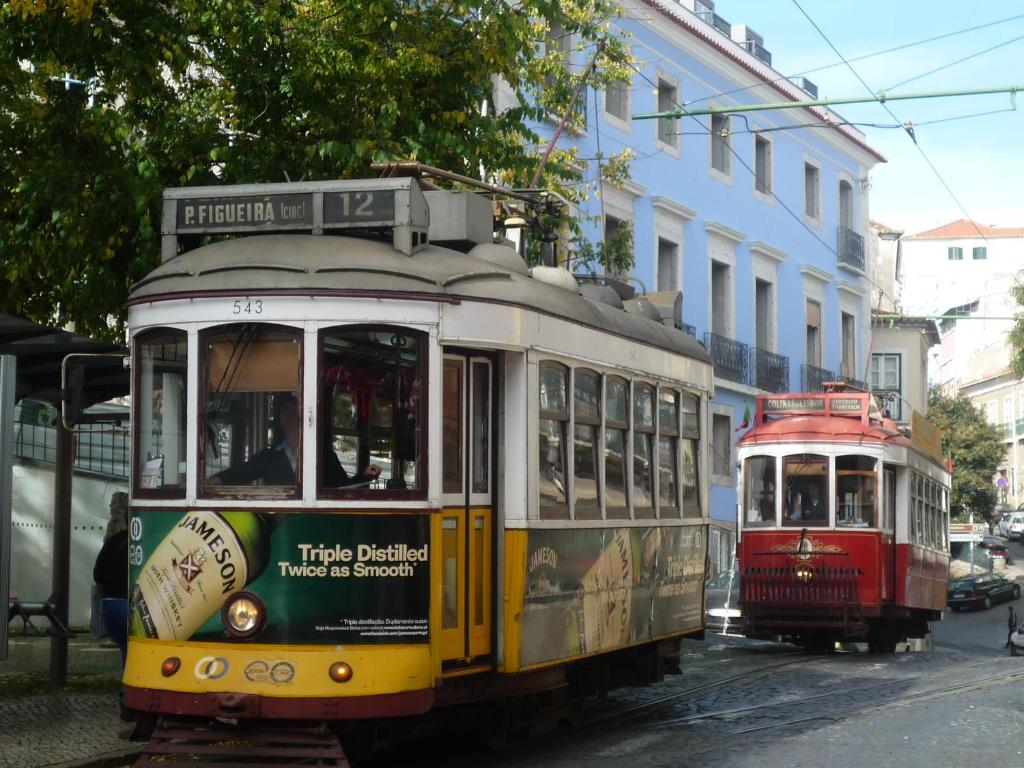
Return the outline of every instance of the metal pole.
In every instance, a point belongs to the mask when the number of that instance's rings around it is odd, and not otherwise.
[[[71,522],[73,443],[74,434],[65,428],[62,417],[56,420],[56,457],[54,503],[54,521],[52,567],[52,595],[56,602],[55,613],[64,626],[68,626],[69,608],[70,542]],[[51,624],[50,660],[50,680],[53,685],[62,686],[67,684],[68,638]]]
[[[14,420],[13,415],[16,398],[16,372],[17,358],[12,355],[0,355],[0,595],[10,595],[10,545],[12,526],[12,471],[14,447]],[[6,661],[8,657],[8,623],[5,619],[0,625],[0,661]]]
[[[972,510],[969,517],[969,521],[971,525],[970,541],[969,545],[970,559],[970,573],[973,577],[974,571],[974,544],[973,519],[974,515]]]
[[[1015,96],[1017,91],[1024,90],[1024,86],[1010,86],[1008,87],[934,92],[894,95],[888,95],[883,90],[874,95],[865,97],[851,97],[836,99],[823,99],[781,102],[695,109],[689,109],[684,107],[660,112],[633,115],[631,119],[638,120],[655,119],[671,117],[712,115],[771,110],[777,110],[848,104],[922,99],[1007,93],[1011,93],[1011,104],[1015,109]],[[845,122],[837,119],[837,123]]]

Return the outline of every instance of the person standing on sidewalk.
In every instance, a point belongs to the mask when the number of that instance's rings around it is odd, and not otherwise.
[[[1018,626],[1016,613],[1015,612],[1013,606],[1008,606],[1008,632],[1006,644],[1003,648],[1010,648],[1012,635],[1016,631]]]
[[[109,635],[120,650],[123,666],[126,659],[127,626],[128,556],[129,540],[127,527],[123,524],[127,511],[127,493],[117,492],[112,495],[110,504],[111,522],[108,526],[108,533],[113,527],[114,531],[105,541],[97,557],[94,567],[93,576],[94,582],[100,586],[102,591],[101,612]],[[116,525],[117,514],[122,522],[120,526]]]

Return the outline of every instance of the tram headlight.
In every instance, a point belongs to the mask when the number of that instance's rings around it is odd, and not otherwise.
[[[161,674],[165,677],[170,677],[177,673],[180,668],[181,664],[180,658],[176,657],[167,657],[161,665]]]
[[[802,583],[809,583],[814,577],[814,569],[810,564],[802,563],[796,566],[795,573],[796,579]]]
[[[251,638],[260,632],[265,624],[266,618],[266,610],[264,604],[255,594],[243,591],[232,595],[224,604],[221,614],[222,621],[229,635],[241,639]]]
[[[329,670],[329,674],[332,680],[336,682],[343,683],[350,681],[353,675],[353,671],[349,664],[340,661],[332,664]]]

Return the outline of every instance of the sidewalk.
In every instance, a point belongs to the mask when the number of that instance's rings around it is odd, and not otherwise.
[[[118,735],[124,724],[119,718],[120,657],[116,648],[102,648],[84,632],[69,640],[67,687],[55,688],[49,684],[50,637],[45,635],[20,634],[20,622],[15,620],[10,625],[9,660],[0,663],[0,768],[77,768],[130,765],[143,745],[122,740]]]

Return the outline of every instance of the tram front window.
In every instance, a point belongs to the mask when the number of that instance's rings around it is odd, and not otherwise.
[[[203,472],[205,491],[223,495],[233,493],[222,486],[272,486],[263,495],[296,495],[301,471],[300,451],[301,437],[300,403],[301,335],[299,330],[264,324],[248,323],[221,327],[204,334],[201,341],[203,380]]]
[[[783,462],[784,508],[783,525],[803,525],[824,526],[828,524],[829,510],[827,490],[828,460],[825,456],[809,454],[786,456]]]
[[[849,455],[836,457],[836,525],[847,527],[877,527],[877,460],[866,456]]]
[[[424,485],[421,446],[423,429],[421,367],[425,362],[423,334],[404,329],[378,328],[338,328],[321,333],[322,366],[320,378],[321,424],[320,486],[322,491],[423,491]]]
[[[769,456],[753,456],[746,460],[744,466],[744,513],[743,518],[745,527],[771,526],[776,524],[776,458]]]

